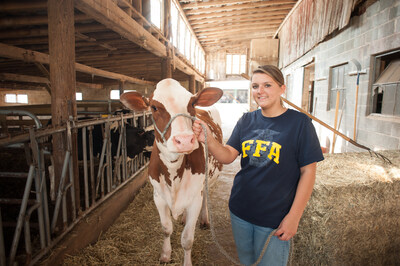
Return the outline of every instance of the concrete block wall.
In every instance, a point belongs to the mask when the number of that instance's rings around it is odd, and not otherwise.
[[[314,59],[315,65],[315,78],[314,101],[316,105],[313,115],[333,127],[335,114],[335,107],[328,111],[328,96],[330,76],[330,68],[342,64],[348,64],[348,72],[345,78],[345,105],[339,130],[348,137],[353,138],[356,82],[357,76],[348,74],[357,71],[356,65],[351,60],[357,60],[361,65],[361,70],[366,73],[360,75],[360,79],[358,97],[356,142],[375,150],[383,150],[400,149],[400,117],[394,116],[388,116],[372,113],[372,70],[375,56],[391,51],[400,50],[400,1],[390,0],[376,2],[367,8],[366,12],[360,16],[352,17],[348,26],[339,32],[335,32],[329,39],[319,44],[306,54],[282,69],[284,75],[293,74]],[[337,137],[334,152],[365,151]],[[326,142],[332,143],[333,133],[315,122],[316,129],[320,139],[321,145],[325,147]],[[302,93],[302,83],[298,82],[292,85],[295,91],[294,100]]]

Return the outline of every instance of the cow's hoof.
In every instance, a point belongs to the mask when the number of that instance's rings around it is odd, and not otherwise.
[[[168,256],[164,254],[162,254],[160,258],[160,262],[163,263],[169,263],[171,260],[170,256]]]
[[[200,229],[206,230],[210,228],[210,224],[208,223],[200,223]]]

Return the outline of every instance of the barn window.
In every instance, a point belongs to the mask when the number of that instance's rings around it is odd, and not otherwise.
[[[233,74],[237,74],[246,73],[246,55],[244,54],[227,54],[226,57],[226,74],[230,75]]]
[[[286,84],[285,98],[290,100],[293,99],[292,84],[292,79],[291,74],[287,74],[285,77],[285,86]]]
[[[191,39],[191,35],[189,30],[186,26],[185,42],[185,54],[186,58],[190,59],[190,53]]]
[[[193,65],[195,65],[195,53],[196,45],[195,38],[192,37],[191,39],[190,54],[190,60]]]
[[[111,90],[110,93],[110,99],[115,100],[119,100],[120,98],[120,90]],[[124,94],[126,92],[134,91],[136,90],[124,90]]]
[[[172,30],[170,38],[171,38],[172,44],[176,47],[178,47],[178,34],[179,16],[179,12],[174,2],[171,6],[171,30]]]
[[[182,53],[184,52],[185,36],[186,31],[185,30],[185,24],[183,20],[181,18],[179,21],[179,29],[178,36],[179,40],[178,45],[178,50]]]
[[[395,51],[393,52],[384,54],[376,57],[375,60],[375,68],[373,88],[373,113],[376,113],[394,116],[400,116],[400,51]]]
[[[150,5],[150,19],[153,24],[160,29],[161,29],[162,7],[161,9],[162,4],[162,0],[151,0]]]
[[[5,102],[8,103],[28,103],[28,95],[26,94],[6,94],[5,97]]]
[[[76,100],[78,101],[82,101],[82,92],[76,92]]]
[[[171,33],[170,40],[180,53],[186,57],[197,69],[204,73],[205,68],[205,64],[204,53],[197,39],[187,22],[181,14],[179,9],[176,4],[172,1],[171,8]]]
[[[346,83],[346,77],[348,64],[342,64],[344,65],[335,66],[330,68],[330,83],[328,95],[328,110],[335,110],[336,108],[336,101],[339,96],[338,109],[342,109],[345,95]]]

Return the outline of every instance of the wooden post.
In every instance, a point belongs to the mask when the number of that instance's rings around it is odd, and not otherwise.
[[[337,89],[336,94],[336,99],[335,112],[334,125],[334,129],[337,130],[337,123],[338,113],[340,98],[340,91],[341,90]],[[336,138],[336,134],[335,131],[333,137],[332,148],[331,153],[334,153],[335,143]]]
[[[163,79],[168,78],[172,78],[172,52],[173,52],[170,48],[168,43],[165,43],[165,44],[167,48],[167,57],[162,59],[161,68],[161,78]],[[169,40],[171,32],[170,17],[171,4],[171,0],[165,0],[164,3],[164,19],[163,24],[164,36]]]
[[[171,21],[170,17],[171,11],[171,0],[164,0],[164,24],[163,28],[164,32],[164,36],[168,39],[166,40],[170,40],[171,34]]]
[[[48,16],[49,48],[50,81],[52,90],[51,97],[52,105],[51,103],[52,122],[53,126],[63,125],[71,117],[76,119],[77,114],[76,103],[76,95],[75,52],[74,6],[74,0],[66,0],[62,1],[56,0],[47,0]],[[53,145],[54,167],[56,179],[56,190],[58,189],[65,152],[67,148],[67,143],[65,140],[65,135],[58,134],[53,137]],[[72,134],[72,152],[75,153],[73,165],[75,166],[74,175],[76,202],[79,203],[79,184],[77,162],[77,148],[76,134]]]
[[[119,81],[119,95],[122,95],[124,92],[125,82],[123,81]]]
[[[161,79],[170,78],[172,78],[172,70],[171,59],[169,58],[163,58],[161,64]]]
[[[194,75],[190,75],[189,78],[189,91],[193,94],[197,93],[196,92],[196,82],[195,77]]]

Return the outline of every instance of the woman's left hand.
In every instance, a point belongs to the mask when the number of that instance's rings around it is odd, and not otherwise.
[[[291,214],[287,214],[281,222],[277,229],[276,233],[273,235],[278,236],[279,240],[287,241],[291,239],[297,232],[299,221],[300,220],[295,217],[289,215]]]

